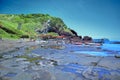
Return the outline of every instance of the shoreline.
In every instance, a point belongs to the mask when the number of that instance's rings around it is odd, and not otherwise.
[[[53,39],[47,40],[41,40],[39,41],[35,40],[37,41],[32,41],[28,39],[22,39],[14,40],[6,39],[2,39],[4,40],[0,40],[0,55],[4,53],[13,52],[18,50],[23,47],[28,47],[32,46],[41,45],[41,47],[49,47],[47,46],[55,48],[54,44],[55,45],[59,46],[66,45],[70,45],[83,46],[83,52],[85,47],[92,48],[97,48],[98,52],[100,50],[102,45],[98,43],[89,43],[85,44],[87,43],[83,43],[79,42],[81,43],[77,42],[79,43],[76,42],[72,43],[68,43],[65,39],[65,42],[63,38],[63,42],[60,38],[60,40]],[[114,52],[116,51],[108,50],[107,49],[104,51],[109,51]]]

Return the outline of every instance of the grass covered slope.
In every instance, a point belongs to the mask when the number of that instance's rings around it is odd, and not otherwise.
[[[37,29],[42,30],[45,28],[45,24],[49,19],[50,21],[50,25],[52,30],[49,32],[56,33],[59,35],[65,33],[70,33],[68,34],[73,35],[69,28],[67,28],[67,27],[62,20],[62,19],[55,17],[53,17],[47,14],[0,14],[0,37],[5,38],[19,38],[23,36],[33,37],[37,36],[37,32],[36,31]]]

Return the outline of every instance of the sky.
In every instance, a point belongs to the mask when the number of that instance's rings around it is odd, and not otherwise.
[[[90,36],[94,38],[108,38],[111,40],[120,40],[120,0],[0,0],[0,14],[18,14],[39,13],[50,14],[51,16],[60,17],[68,27],[74,30],[79,34],[77,35],[86,36]]]

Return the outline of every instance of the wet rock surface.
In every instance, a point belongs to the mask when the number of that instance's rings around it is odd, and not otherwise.
[[[44,41],[46,42],[39,43],[39,45],[34,45],[21,47],[19,50],[1,55],[0,62],[0,80],[119,80],[120,78],[120,58],[116,58],[113,56],[96,56],[87,54],[79,53],[79,54],[74,52],[77,51],[96,51],[101,52],[102,50],[94,46],[76,45],[67,44],[52,42],[48,42]],[[57,43],[55,44],[52,43]]]

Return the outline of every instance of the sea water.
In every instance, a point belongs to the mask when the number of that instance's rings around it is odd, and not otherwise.
[[[101,48],[105,50],[108,50],[120,52],[120,44],[103,44],[103,46]]]
[[[86,54],[96,56],[115,56],[116,54],[120,54],[120,44],[103,44],[101,47],[101,51],[87,50],[88,51],[84,50],[78,50],[73,53],[82,54]]]

